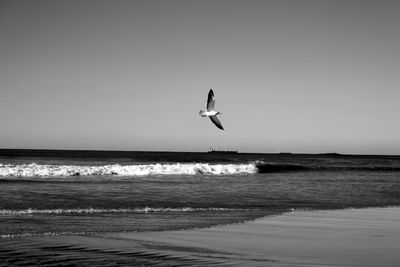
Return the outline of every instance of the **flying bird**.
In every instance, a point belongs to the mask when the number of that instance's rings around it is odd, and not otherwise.
[[[223,114],[214,110],[215,102],[214,93],[212,89],[213,88],[211,88],[208,94],[206,109],[206,111],[202,110],[200,110],[199,115],[202,117],[209,117],[211,120],[219,129],[224,130],[224,129],[220,121],[218,120],[217,115],[221,114]]]

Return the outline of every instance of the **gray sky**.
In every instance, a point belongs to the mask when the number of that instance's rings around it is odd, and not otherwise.
[[[0,2],[0,148],[104,149],[131,150],[206,151],[209,147],[238,149],[244,152],[326,152],[384,154],[400,154],[400,5],[398,1],[359,1],[343,0],[287,1],[283,0],[263,1],[184,0],[180,1],[107,1],[14,0]],[[212,86],[216,96],[216,109],[222,113],[220,119],[227,131],[219,131],[209,120],[198,117],[198,110],[204,109],[208,91]]]

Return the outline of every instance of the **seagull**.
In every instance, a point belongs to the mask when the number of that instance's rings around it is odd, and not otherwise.
[[[218,120],[217,115],[222,114],[222,113],[215,111],[214,108],[215,102],[214,93],[212,89],[213,88],[211,88],[208,94],[206,109],[206,111],[202,110],[200,110],[199,115],[202,117],[209,117],[211,120],[216,126],[218,128],[222,130],[224,130],[224,129],[220,121]]]

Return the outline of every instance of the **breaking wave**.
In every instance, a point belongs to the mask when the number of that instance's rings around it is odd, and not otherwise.
[[[316,171],[320,170],[341,171],[400,171],[400,167],[392,166],[320,166],[289,164],[279,164],[258,162],[243,164],[220,164],[198,163],[145,164],[137,165],[119,165],[119,164],[99,166],[61,165],[45,165],[33,163],[29,164],[14,165],[10,164],[0,164],[0,178],[15,177],[55,177],[78,176],[109,176],[113,175],[122,176],[137,176],[160,175],[239,175],[259,173],[285,172],[292,171]]]
[[[133,165],[119,165],[119,164],[99,166],[60,165],[44,165],[33,163],[29,164],[16,165],[6,164],[0,164],[0,177],[44,177],[67,176],[96,176],[109,175],[132,176],[163,175],[196,175],[200,174],[205,175],[218,175],[241,174],[251,174],[257,172],[257,168],[254,163],[246,164],[219,164],[197,163],[179,164],[181,163],[169,164],[155,164]]]
[[[55,214],[53,215],[84,214],[99,214],[122,213],[157,213],[166,212],[170,213],[179,212],[190,212],[213,211],[217,212],[220,211],[239,211],[244,209],[235,209],[214,207],[202,208],[185,207],[179,208],[157,208],[145,207],[143,208],[128,208],[112,209],[90,208],[86,208],[64,209],[60,208],[54,209],[34,209],[30,208],[22,210],[14,210],[4,209],[0,210],[0,215],[48,215]]]

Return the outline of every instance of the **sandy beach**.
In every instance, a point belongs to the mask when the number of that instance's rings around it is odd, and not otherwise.
[[[4,239],[1,243],[1,259],[4,265],[10,264],[17,265],[36,264],[49,265],[110,265],[177,266],[209,266],[213,265],[234,266],[400,266],[400,208],[394,206],[388,208],[375,208],[317,211],[296,211],[276,216],[267,217],[246,223],[212,227],[204,229],[156,232],[118,233],[109,233],[93,236],[68,236],[36,237],[21,239]]]

